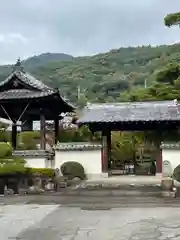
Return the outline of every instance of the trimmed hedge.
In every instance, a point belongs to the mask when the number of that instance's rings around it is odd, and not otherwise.
[[[1,158],[0,161],[0,175],[11,174],[21,173],[25,173],[26,171],[25,164],[25,160],[23,158],[12,156],[8,156],[4,158]]]
[[[35,176],[43,176],[48,177],[50,178],[54,176],[54,170],[49,168],[26,168],[27,173],[32,175]]]
[[[53,169],[45,168],[29,168],[25,167],[25,165],[26,161],[22,158],[20,157],[12,156],[12,148],[10,144],[9,143],[1,142],[0,143],[0,175],[13,174],[28,174],[34,176],[40,176],[53,177],[54,175],[54,171]],[[32,133],[34,134],[29,134],[25,133],[25,136],[33,136],[34,138],[39,136],[37,132]]]
[[[36,146],[39,141],[38,141],[40,138],[40,132],[38,131],[29,131],[27,132],[21,132],[19,135],[21,145],[20,143],[18,147],[18,148],[24,150],[32,150],[37,149],[37,146]]]
[[[65,163],[61,165],[61,171],[63,175],[64,176],[68,177],[69,180],[71,180],[76,177],[81,178],[79,179],[84,180],[86,178],[85,173],[83,166],[79,163],[74,161],[68,161],[70,162],[65,162]]]
[[[10,174],[19,173],[24,173],[26,170],[24,166],[25,164],[25,160],[23,158],[12,156],[12,147],[10,143],[2,142],[0,142],[0,175]]]
[[[8,156],[12,156],[12,148],[10,144],[11,143],[1,142],[0,143],[0,158],[3,158]]]
[[[178,181],[180,182],[180,165],[179,165],[174,169],[173,174],[173,178]]]
[[[54,171],[53,169],[45,168],[28,168],[24,167],[24,160],[22,159],[17,160],[21,162],[15,164],[13,159],[5,159],[3,160],[7,163],[2,166],[0,166],[0,175],[18,174],[23,174],[35,177],[46,177],[50,178],[54,177]]]

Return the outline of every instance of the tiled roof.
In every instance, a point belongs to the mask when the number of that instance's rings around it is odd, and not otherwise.
[[[70,112],[74,110],[75,108],[72,104],[68,103],[67,99],[61,96],[61,95],[58,89],[53,89],[49,87],[28,73],[24,71],[22,67],[21,66],[19,58],[13,72],[7,77],[4,81],[0,82],[0,100],[5,100],[22,99],[26,99],[39,98],[54,95],[58,96],[61,103],[62,104],[67,107],[67,111]],[[3,87],[11,81],[13,81],[13,89],[11,88],[7,90]],[[23,83],[24,89],[20,88],[19,87],[19,82]]]
[[[40,157],[44,157],[53,156],[54,154],[54,152],[52,152],[45,150],[16,150],[13,152],[13,156],[27,157],[31,157],[29,158],[34,157],[32,158],[37,157],[37,158]]]
[[[77,122],[79,124],[93,123],[97,123],[106,122],[104,123],[113,122],[146,121],[171,121],[176,120],[180,121],[180,106],[175,99],[171,101],[167,101],[135,102],[110,103],[98,104],[89,104],[83,111],[80,118]]]
[[[42,92],[36,91],[32,91],[25,89],[10,89],[12,90],[4,91],[5,92],[0,92],[0,100],[5,100],[10,99],[8,100],[14,99],[18,99],[37,98],[49,96],[54,94],[54,92],[50,90],[46,91],[40,91]]]
[[[0,82],[0,87],[8,83],[11,79],[15,77],[16,78],[22,82],[38,90],[42,91],[50,89],[52,90],[52,89],[28,73],[18,70],[17,70],[13,72],[4,80],[5,81]]]
[[[162,149],[180,149],[180,142],[173,142],[169,143],[162,143],[161,146]]]
[[[82,142],[77,143],[75,142],[69,143],[71,142],[67,143],[62,143],[58,142],[55,148],[55,150],[64,151],[69,151],[80,150],[78,151],[87,150],[96,150],[101,149],[102,145],[98,143],[94,143]]]

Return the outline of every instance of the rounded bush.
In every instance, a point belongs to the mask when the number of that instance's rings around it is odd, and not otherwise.
[[[174,169],[173,174],[173,178],[178,181],[180,182],[180,165],[179,165]]]
[[[0,143],[0,158],[4,158],[5,157],[13,155],[12,154],[12,148],[10,144],[9,143],[1,142]]]
[[[73,180],[72,179],[77,177],[81,179],[82,180],[86,179],[85,178],[85,172],[83,167],[80,163],[73,161],[69,161],[71,162],[65,162],[61,167],[61,171],[63,175],[64,176],[68,177],[69,180]]]
[[[22,158],[13,156],[9,156],[5,158],[0,158],[0,175],[7,174],[24,173],[26,172],[26,169],[24,165],[25,165],[25,160]]]
[[[31,131],[27,132],[22,132],[19,134],[21,145],[19,147],[20,149],[25,150],[32,150],[37,149],[37,145],[38,141],[40,138],[40,133],[36,131]]]

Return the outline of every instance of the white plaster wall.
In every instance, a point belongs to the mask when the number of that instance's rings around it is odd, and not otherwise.
[[[171,162],[172,167],[173,171],[180,163],[180,149],[163,149],[162,152],[162,159],[163,161],[167,160]]]
[[[46,159],[42,157],[43,158],[25,158],[26,163],[26,167],[35,168],[51,168],[52,166],[52,161],[50,160],[46,160]]]
[[[64,162],[73,161],[79,162],[84,168],[86,174],[89,180],[90,179],[95,178],[101,176],[101,150],[89,150],[77,151],[79,150],[73,151],[64,151],[56,150],[55,157],[55,168],[61,169],[60,168],[61,166]]]

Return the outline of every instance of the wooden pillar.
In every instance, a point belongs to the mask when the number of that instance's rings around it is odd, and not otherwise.
[[[40,128],[41,140],[41,144],[40,142],[41,149],[44,149],[45,151],[46,147],[46,143],[45,128],[45,117],[42,111],[41,110],[40,119]]]
[[[134,166],[133,171],[134,176],[136,173],[136,163],[137,165],[136,160],[136,143],[134,135],[134,132],[132,135],[132,161]]]
[[[161,147],[162,139],[163,139],[162,136],[162,130],[160,131],[159,129],[157,132],[158,136],[158,140],[159,140],[157,144],[157,148],[156,161],[156,173],[158,174],[162,173],[162,160],[163,162],[162,155],[162,151]]]
[[[160,147],[156,160],[156,173],[158,174],[162,173],[162,161],[163,163],[162,154],[162,150]]]
[[[55,145],[56,145],[58,141],[59,129],[59,117],[57,116],[54,121],[54,129],[55,133],[54,131],[55,137]]]
[[[12,126],[12,146],[14,150],[16,149],[17,145],[17,126],[18,125],[14,124]]]
[[[108,167],[111,155],[110,153],[111,151],[111,132],[108,130],[102,132],[102,158],[101,156],[102,162],[102,172],[104,173],[108,173]]]
[[[26,121],[23,125],[22,128],[23,133],[24,132],[27,131],[32,131],[33,129],[33,121],[31,120]]]
[[[108,130],[107,135],[107,150],[108,164],[108,171],[111,167],[111,132],[112,131]]]

